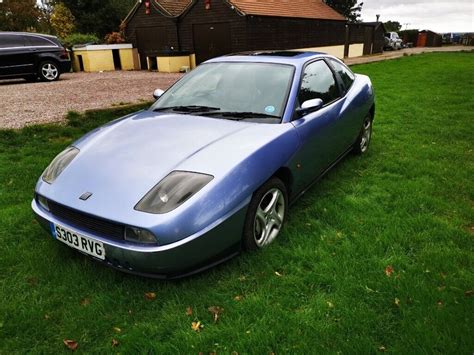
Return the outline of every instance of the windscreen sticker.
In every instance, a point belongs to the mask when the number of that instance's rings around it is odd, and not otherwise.
[[[268,113],[274,113],[275,111],[275,107],[273,106],[269,106],[265,107],[265,112]]]

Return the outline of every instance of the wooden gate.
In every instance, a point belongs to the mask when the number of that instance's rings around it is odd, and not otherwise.
[[[231,53],[232,49],[231,42],[230,26],[229,23],[212,23],[210,24],[193,24],[193,30],[194,48],[196,56],[196,61],[198,64],[212,58]]]

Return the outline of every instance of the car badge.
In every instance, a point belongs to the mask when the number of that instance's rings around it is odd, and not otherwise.
[[[87,192],[83,194],[78,198],[81,200],[85,201],[89,199],[93,194],[91,192]]]

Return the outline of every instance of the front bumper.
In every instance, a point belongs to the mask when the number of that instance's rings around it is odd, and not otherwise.
[[[51,236],[51,223],[59,224],[65,227],[76,231],[85,236],[99,241],[104,244],[106,259],[100,260],[88,255],[93,259],[122,271],[147,277],[162,278],[177,278],[189,275],[206,269],[237,255],[240,251],[242,233],[247,209],[247,205],[241,206],[217,223],[201,231],[179,241],[162,246],[143,246],[124,241],[111,240],[92,234],[54,216],[39,205],[36,200],[32,200],[32,208],[39,223]]]

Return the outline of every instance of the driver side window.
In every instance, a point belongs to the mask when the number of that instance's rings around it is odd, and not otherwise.
[[[332,71],[330,69],[324,60],[319,60],[306,66],[304,70],[302,82],[298,96],[298,100],[300,105],[305,101],[318,98],[322,100],[325,105],[338,99],[340,96],[339,90]]]

